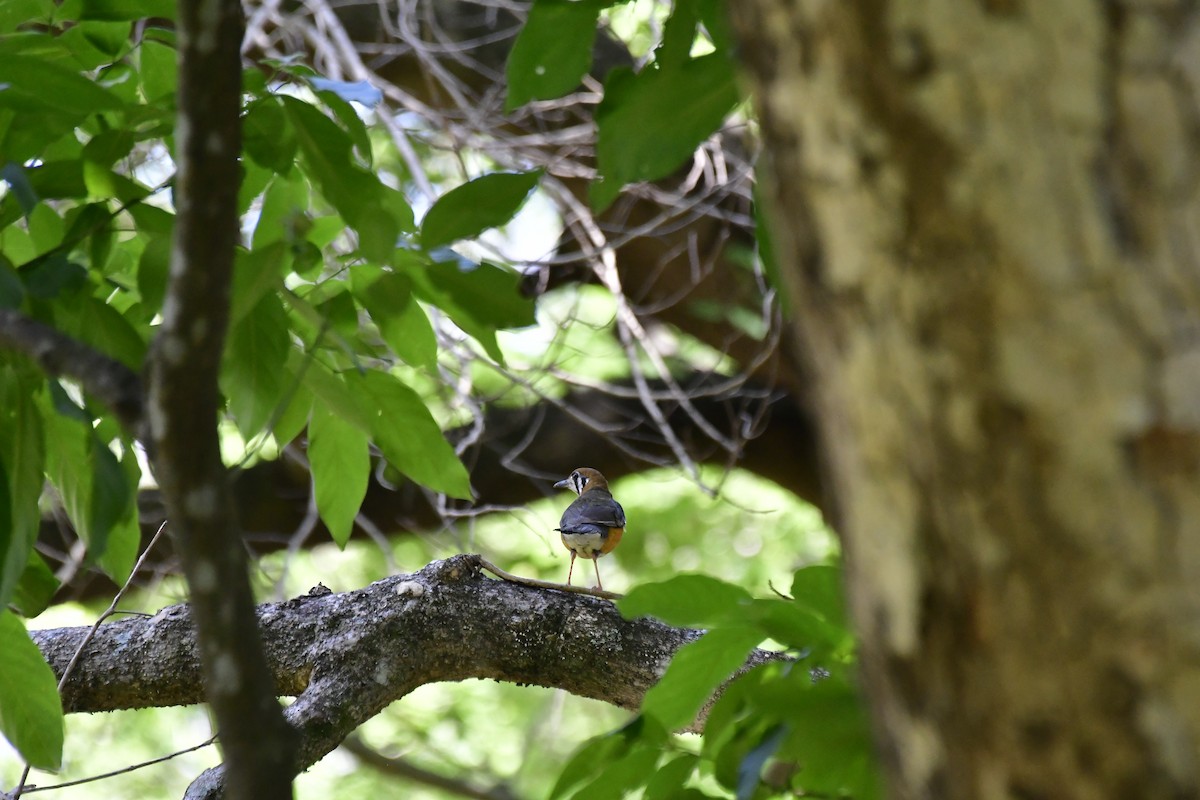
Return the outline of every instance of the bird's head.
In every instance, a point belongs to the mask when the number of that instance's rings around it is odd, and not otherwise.
[[[608,489],[608,482],[601,473],[594,469],[588,468],[577,468],[566,478],[554,484],[554,488],[569,488],[581,496],[585,491],[600,488]]]

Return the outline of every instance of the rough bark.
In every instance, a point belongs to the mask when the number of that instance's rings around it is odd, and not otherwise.
[[[478,556],[462,555],[429,565],[418,573],[391,577],[359,590],[336,594],[314,588],[308,596],[260,606],[257,615],[273,679],[280,694],[297,697],[286,713],[301,739],[297,769],[307,768],[339,744],[356,727],[414,689],[426,683],[480,678],[557,688],[635,710],[647,690],[657,681],[676,650],[701,635],[699,631],[673,628],[651,619],[625,620],[608,600],[484,578]],[[148,618],[129,618],[99,627],[63,690],[63,704],[70,713],[202,703],[205,695],[191,609],[179,604]],[[88,628],[67,628],[31,632],[56,674],[60,676]],[[215,796],[222,784],[219,770],[195,782],[188,796]],[[757,651],[748,663],[761,663],[771,655]]]
[[[848,554],[851,599],[862,638],[863,676],[894,797],[908,798],[1183,798],[1200,796],[1200,416],[1200,201],[1195,187],[1200,155],[1200,17],[1191,3],[1005,2],[956,3],[747,1],[730,4],[761,114],[778,248],[794,311],[794,334],[812,380],[839,528]]]

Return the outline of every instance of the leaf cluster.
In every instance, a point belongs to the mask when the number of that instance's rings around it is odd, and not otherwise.
[[[847,627],[837,566],[815,565],[795,571],[790,597],[754,598],[742,588],[704,575],[681,575],[663,582],[637,587],[617,604],[626,617],[653,616],[674,625],[705,628],[704,635],[681,649],[646,696],[639,716],[621,729],[585,742],[564,769],[550,798],[618,798],[640,786],[646,798],[734,797],[741,800],[791,794],[807,796],[869,798],[880,796],[867,725],[853,682],[854,639]],[[785,658],[742,671],[748,653],[765,642],[779,646]],[[703,739],[698,743],[669,733],[692,725],[703,719]]]
[[[238,201],[246,243],[237,251],[230,324],[221,366],[222,423],[248,443],[247,449],[284,446],[305,432],[318,512],[337,542],[345,543],[366,490],[372,460],[438,494],[470,499],[469,474],[444,436],[416,375],[437,376],[440,353],[437,319],[448,319],[490,358],[503,362],[496,332],[534,323],[533,303],[518,293],[519,274],[501,265],[466,260],[447,246],[510,220],[539,181],[539,171],[489,174],[438,197],[419,227],[402,189],[405,176],[383,169],[364,118],[362,86],[321,79],[302,67],[280,63],[244,71],[243,172]],[[0,308],[47,325],[140,373],[162,318],[175,218],[172,194],[176,76],[172,4],[149,0],[25,0],[4,4],[0,19],[0,200]],[[68,381],[48,378],[25,356],[0,350],[0,605],[32,617],[47,605],[58,583],[34,547],[45,503],[59,505],[86,546],[88,563],[121,584],[128,578],[140,543],[135,498],[144,467],[133,439],[106,408]],[[19,658],[0,660],[0,729],[35,765],[55,766],[61,751],[61,714],[31,713],[28,702],[57,705],[53,679],[43,663],[32,689]],[[0,623],[0,652],[35,654],[19,623]]]

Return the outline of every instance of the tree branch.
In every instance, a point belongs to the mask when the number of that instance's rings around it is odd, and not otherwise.
[[[25,355],[35,362],[47,375],[54,377],[62,376],[77,382],[83,389],[108,407],[128,432],[139,439],[144,418],[144,395],[140,377],[127,366],[64,334],[49,326],[11,310],[0,309],[0,346]]]
[[[484,578],[479,556],[463,555],[430,564],[418,573],[391,577],[356,591],[335,594],[316,591],[292,600],[259,606],[258,617],[270,668],[280,693],[298,698],[286,713],[302,739],[295,769],[305,769],[336,747],[347,735],[386,706],[426,683],[480,678],[557,688],[629,709],[638,708],[646,691],[655,684],[678,648],[702,635],[699,631],[674,628],[651,619],[625,620],[611,603],[597,598]],[[130,618],[102,626],[65,686],[62,703],[69,713],[198,703],[204,696],[191,610],[184,604],[162,610],[152,618]],[[87,628],[66,628],[31,632],[55,672],[60,674]],[[222,778],[219,768],[195,782],[188,796],[218,796]],[[751,656],[748,666],[776,657],[760,650]]]

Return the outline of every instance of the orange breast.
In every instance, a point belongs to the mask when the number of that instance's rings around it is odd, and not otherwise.
[[[601,554],[607,554],[614,550],[619,543],[624,533],[624,527],[620,528],[610,528],[600,551]]]

